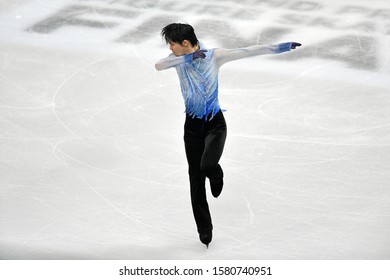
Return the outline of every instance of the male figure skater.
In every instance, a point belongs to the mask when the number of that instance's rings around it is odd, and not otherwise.
[[[181,90],[184,99],[186,110],[186,117],[184,129],[184,138],[186,155],[189,167],[190,188],[192,208],[199,235],[200,241],[207,246],[211,242],[213,226],[206,196],[205,184],[206,176],[209,180],[212,194],[217,199],[223,188],[223,171],[219,163],[224,147],[227,131],[225,120],[218,99],[218,75],[219,69],[224,63],[234,60],[264,54],[276,54],[291,50],[302,44],[291,42],[274,45],[257,45],[244,48],[230,49],[219,48],[207,49],[199,42],[195,34],[193,27],[187,24],[173,23],[164,27],[161,32],[162,36],[169,45],[172,52],[168,57],[160,60],[154,66],[159,71],[174,67],[179,77]]]

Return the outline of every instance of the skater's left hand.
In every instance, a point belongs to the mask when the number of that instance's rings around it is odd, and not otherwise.
[[[207,50],[197,50],[197,51],[193,53],[193,60],[201,58],[202,59],[204,59],[206,56],[205,52],[207,52]]]
[[[296,47],[300,47],[302,45],[300,43],[296,42],[291,42],[291,49],[296,49]]]

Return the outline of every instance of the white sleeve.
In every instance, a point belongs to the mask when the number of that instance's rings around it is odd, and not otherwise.
[[[160,71],[163,70],[168,69],[175,66],[185,62],[192,61],[192,54],[185,55],[181,56],[176,56],[173,54],[171,54],[167,57],[159,60],[155,65],[156,70]]]
[[[282,44],[270,45],[256,45],[243,48],[231,49],[227,49],[221,48],[215,49],[215,53],[218,64],[220,66],[227,62],[254,56],[268,54],[275,54],[291,50],[291,43],[280,43]]]

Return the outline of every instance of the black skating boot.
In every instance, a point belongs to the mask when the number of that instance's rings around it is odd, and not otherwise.
[[[210,179],[210,186],[212,194],[216,199],[221,193],[223,188],[223,177],[216,179]]]
[[[206,248],[208,248],[210,241],[211,243],[212,237],[212,230],[205,232],[200,232],[199,235],[200,241],[208,247]]]

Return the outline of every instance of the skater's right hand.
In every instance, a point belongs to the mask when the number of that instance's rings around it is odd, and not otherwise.
[[[206,57],[205,52],[207,52],[207,50],[197,50],[197,51],[193,53],[193,60],[200,58],[203,59]]]

